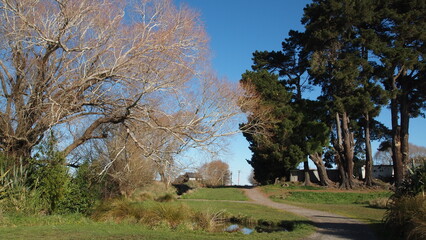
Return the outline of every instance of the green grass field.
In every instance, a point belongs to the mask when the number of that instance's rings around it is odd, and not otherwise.
[[[250,240],[265,239],[285,239],[294,240],[303,238],[312,233],[314,229],[310,222],[303,218],[295,215],[269,208],[249,203],[241,203],[211,200],[205,200],[210,198],[221,200],[242,201],[247,200],[241,190],[236,188],[215,188],[211,189],[201,189],[185,196],[189,199],[180,200],[179,203],[169,203],[172,204],[182,204],[187,206],[195,211],[224,211],[230,215],[258,220],[277,222],[283,221],[290,222],[294,225],[294,231],[285,232],[261,233],[253,233],[249,235],[245,235],[240,232],[231,233],[223,232],[208,232],[197,230],[192,230],[184,225],[180,225],[173,229],[165,225],[150,227],[131,221],[118,223],[110,222],[96,222],[83,216],[79,215],[37,216],[12,215],[0,214],[0,239],[121,239],[125,240],[130,239],[180,239],[178,240],[207,239],[217,240],[224,239],[245,239]],[[190,199],[196,199],[200,197],[201,201],[194,201]]]
[[[237,188],[199,188],[190,193],[184,194],[181,199],[194,199],[215,200],[219,200],[240,201],[247,201],[248,199],[244,194],[241,189]]]
[[[380,198],[386,198],[390,197],[392,193],[389,191],[341,191],[322,188],[312,189],[308,189],[302,186],[285,187],[275,186],[270,185],[262,187],[263,191],[268,194],[273,201],[294,205],[306,208],[329,212],[357,219],[371,225],[372,228],[381,236],[386,236],[384,227],[382,221],[386,209],[373,208],[369,206],[368,201]]]
[[[179,202],[169,203],[173,205],[182,205],[194,211],[205,211],[214,213],[220,211],[224,212],[229,216],[236,216],[243,219],[260,220],[272,222],[285,222],[293,224],[295,231],[266,233],[253,233],[249,235],[245,235],[239,232],[234,233],[218,232],[207,232],[199,230],[193,230],[185,225],[180,225],[172,229],[165,225],[147,226],[134,221],[124,221],[117,223],[111,221],[97,222],[81,215],[28,216],[24,215],[10,215],[0,212],[0,239],[136,239],[190,239],[210,239],[214,240],[225,239],[287,239],[291,240],[302,239],[314,231],[312,224],[305,218],[282,211],[250,203],[240,188],[203,188],[187,194]],[[381,222],[385,209],[380,209],[371,208],[365,203],[372,199],[390,196],[389,192],[380,191],[374,192],[333,191],[318,187],[306,187],[292,186],[284,188],[277,186],[263,186],[262,190],[272,197],[274,201],[301,206],[307,208],[322,210],[356,218],[369,223],[378,230],[382,227]],[[147,202],[142,204],[156,204]]]

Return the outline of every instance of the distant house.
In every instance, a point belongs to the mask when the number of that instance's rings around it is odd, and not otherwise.
[[[187,176],[188,181],[202,181],[202,179],[203,179],[201,175],[197,173],[189,172],[190,173],[185,173],[186,178]]]
[[[305,179],[304,170],[296,169],[290,171],[290,182],[303,182]],[[339,181],[339,174],[337,169],[327,169],[327,174],[330,180],[335,182]],[[315,183],[319,183],[320,181],[319,175],[317,170],[315,169],[310,169],[309,172],[311,182]]]
[[[373,171],[372,176],[373,174],[373,178],[375,178],[383,180],[390,180],[394,175],[394,170],[393,165],[373,165]]]
[[[203,178],[202,177],[200,174],[191,172],[187,172],[187,173],[180,175],[175,181],[175,183],[184,183],[190,181],[196,181],[201,182]]]

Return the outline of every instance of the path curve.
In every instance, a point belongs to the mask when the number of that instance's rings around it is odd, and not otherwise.
[[[313,222],[317,229],[315,233],[304,239],[307,240],[375,240],[377,239],[369,227],[365,224],[359,221],[346,217],[326,212],[315,210],[307,209],[291,205],[274,202],[266,196],[257,188],[252,188],[250,189],[244,189],[245,193],[254,203],[271,207],[293,213],[307,218]]]

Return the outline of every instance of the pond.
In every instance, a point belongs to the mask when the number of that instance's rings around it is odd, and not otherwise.
[[[293,230],[292,229],[285,226],[285,224],[277,224],[279,225],[264,223],[260,223],[260,224],[253,226],[246,226],[239,224],[232,224],[225,228],[224,231],[227,232],[242,232],[242,233],[247,235],[252,233],[256,231],[256,232],[261,233],[267,233],[285,231],[285,232],[289,231]]]

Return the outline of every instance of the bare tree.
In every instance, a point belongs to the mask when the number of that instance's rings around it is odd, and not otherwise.
[[[200,167],[198,171],[201,176],[202,176],[203,180],[204,183],[208,186],[223,186],[229,184],[231,179],[230,180],[230,176],[229,165],[228,164],[224,162],[219,160],[216,160],[205,164]]]
[[[422,164],[422,163],[426,162],[426,147],[420,146],[410,143],[409,144],[409,157],[410,163],[407,163],[407,167],[412,168],[410,167],[415,167]],[[391,165],[393,164],[392,157],[392,150],[390,146],[386,145],[385,144],[385,148],[381,149],[381,151],[377,151],[375,155],[374,156],[374,160],[376,164],[380,164]]]
[[[152,1],[144,0],[127,2],[90,0],[73,1],[45,0],[0,0],[0,83],[0,147],[8,156],[25,158],[29,157],[33,147],[39,143],[48,129],[53,128],[62,131],[69,129],[71,133],[76,133],[75,126],[76,122],[84,123],[84,128],[70,139],[63,141],[65,154],[72,152],[75,148],[92,139],[105,138],[106,127],[140,117],[149,118],[153,108],[150,103],[160,99],[171,100],[170,95],[176,95],[193,78],[206,54],[206,37],[196,13],[184,7],[176,9],[169,0]],[[135,9],[131,12],[126,12],[122,9]]]
[[[255,186],[259,184],[254,178],[254,170],[252,169],[249,176],[248,177],[248,181],[251,185]]]
[[[113,191],[117,191],[124,196],[130,196],[138,188],[153,182],[156,174],[156,167],[153,161],[144,155],[140,148],[130,139],[126,131],[121,131],[124,130],[119,128],[114,130],[115,134],[112,137],[105,140],[106,151],[101,149],[98,160],[93,163],[100,171],[98,174],[105,177],[109,187],[115,186],[119,189],[110,189]]]

